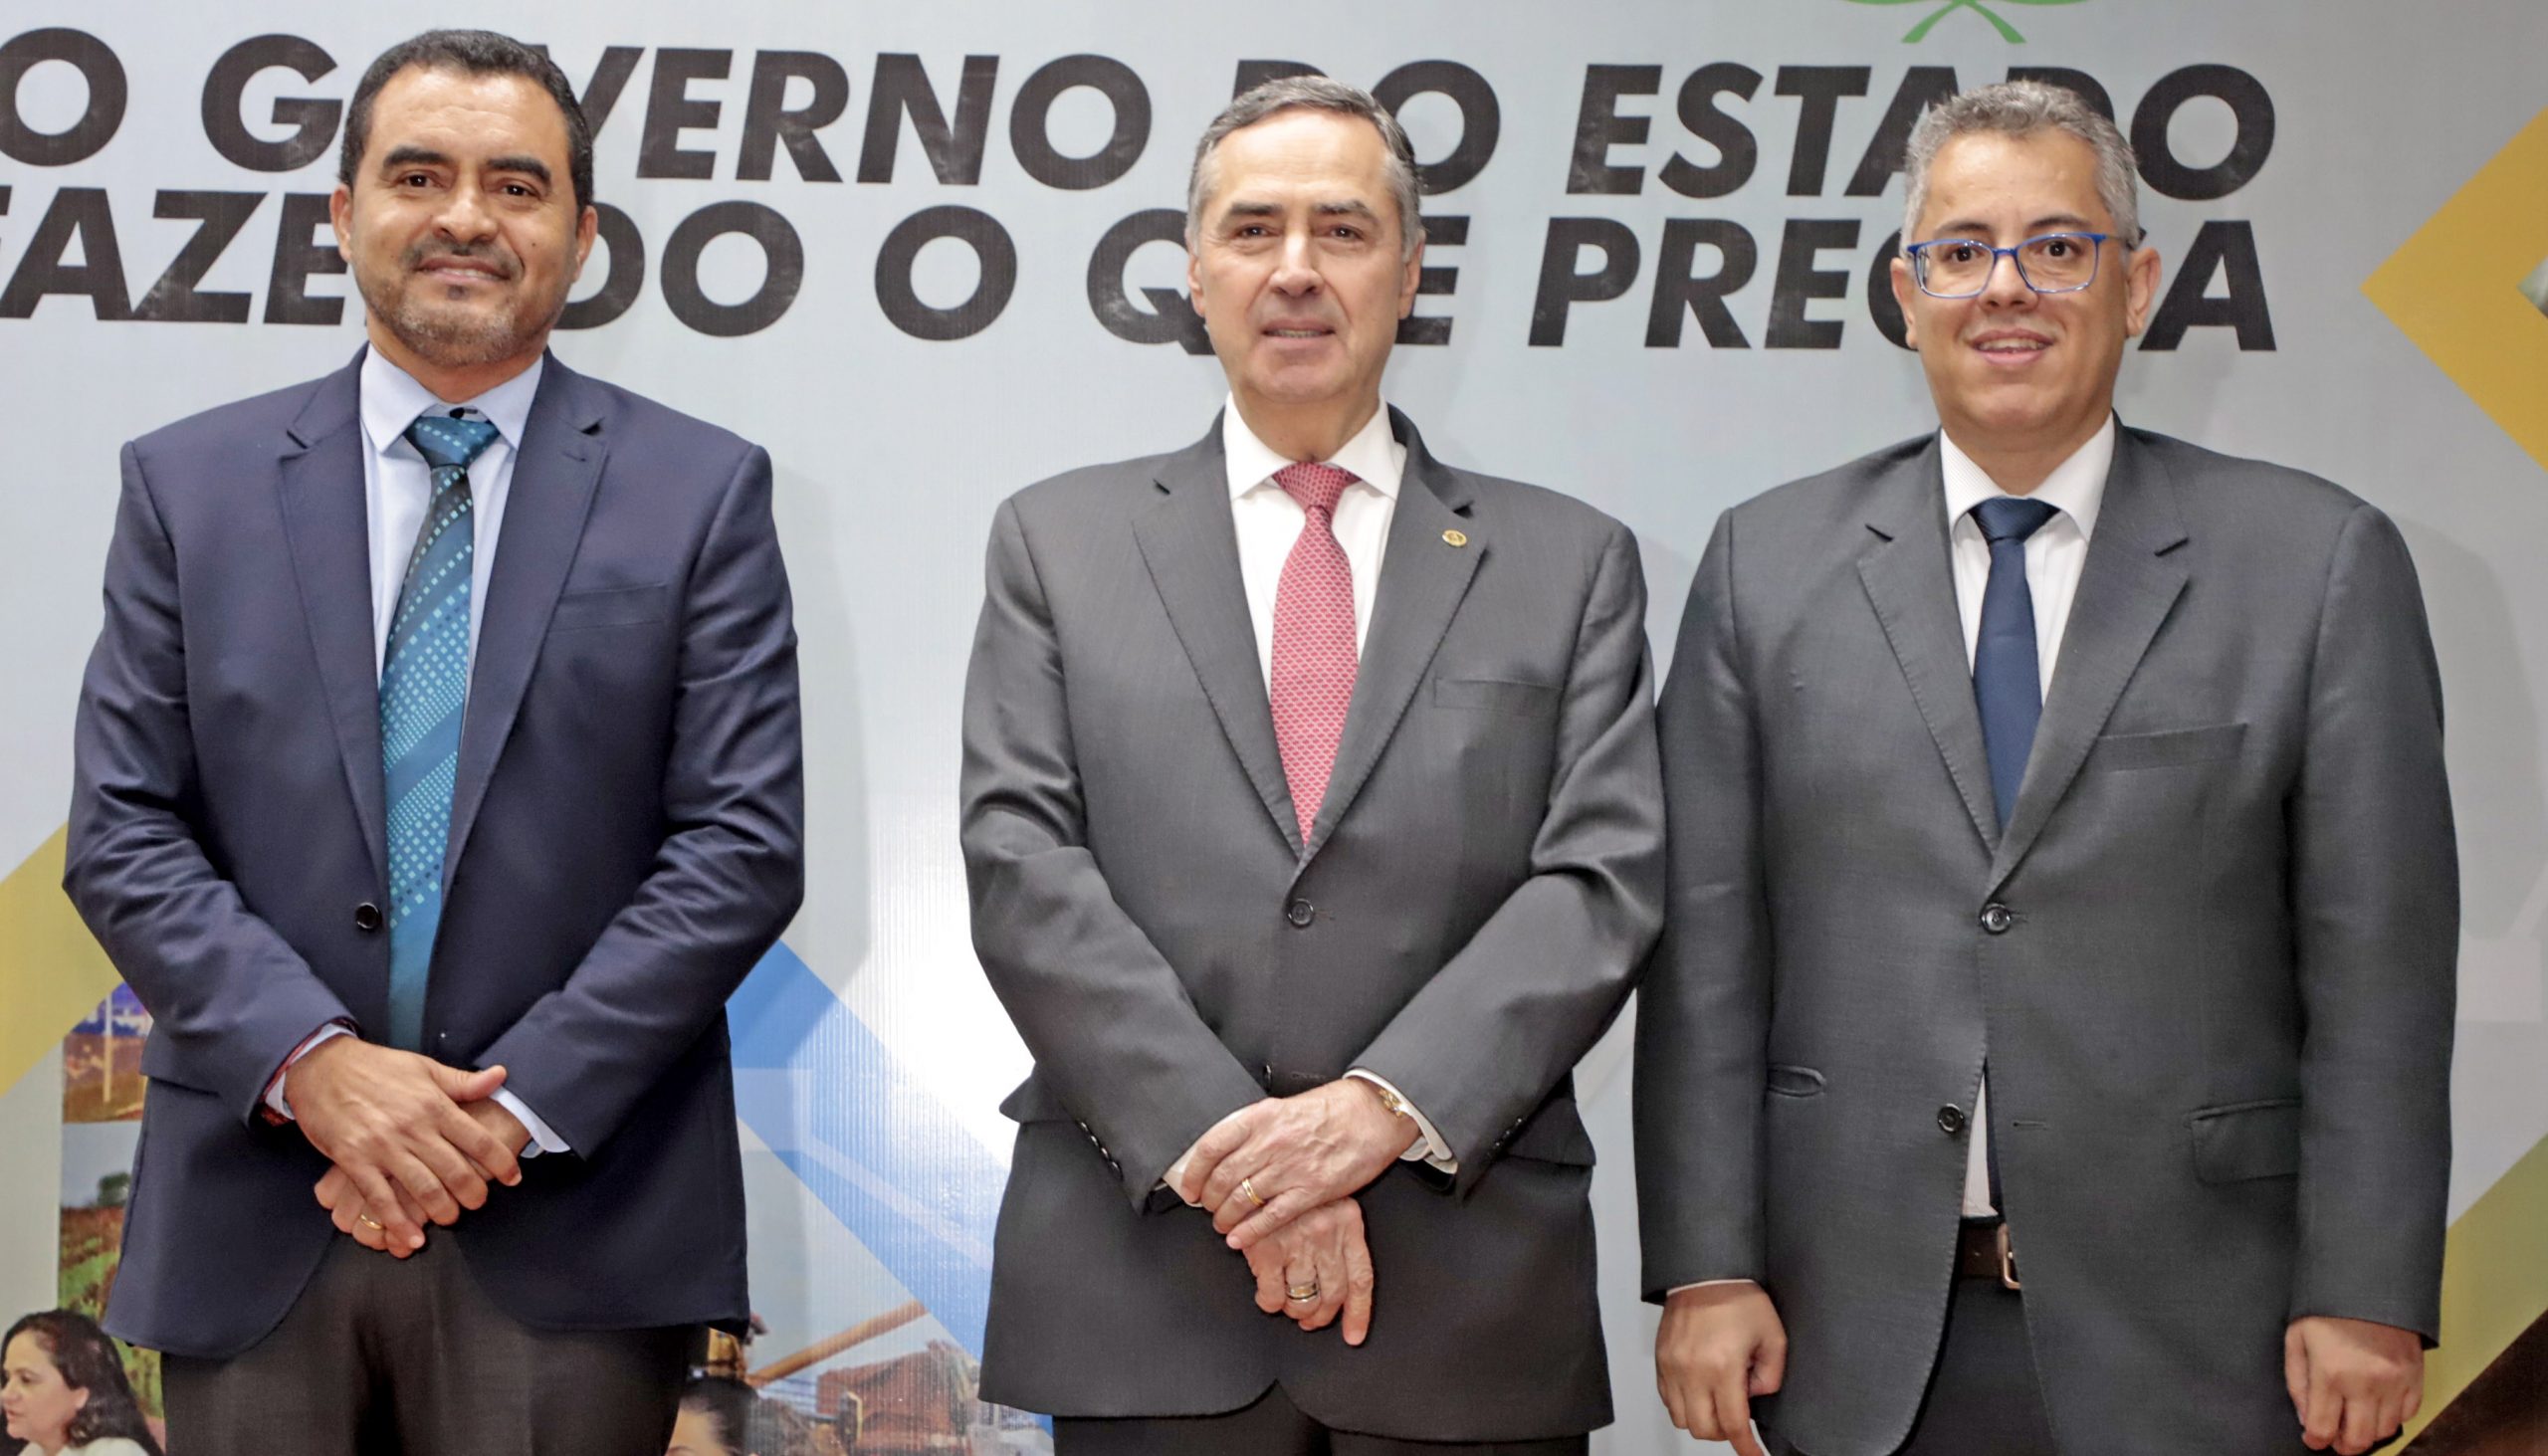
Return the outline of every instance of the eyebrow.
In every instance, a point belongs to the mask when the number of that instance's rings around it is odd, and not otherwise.
[[[2027,236],[2037,236],[2049,232],[2072,231],[2091,232],[2099,230],[2091,220],[2075,214],[2062,213],[2037,218],[2027,226]],[[1991,232],[1991,225],[1976,219],[1958,219],[1941,224],[1933,236],[1942,237],[1960,234]]]
[[[551,180],[551,173],[546,164],[537,157],[526,154],[491,157],[485,164],[487,170],[514,173],[531,177],[545,185]]]
[[[387,172],[414,165],[449,165],[450,158],[440,151],[414,144],[401,144],[393,147],[383,160],[381,171]]]
[[[1315,204],[1312,209],[1314,214],[1322,217],[1349,216],[1378,222],[1378,215],[1372,207],[1358,199]],[[1222,216],[1226,219],[1234,218],[1253,219],[1277,216],[1283,210],[1277,203],[1239,199],[1230,203],[1223,209]]]
[[[382,162],[382,172],[387,173],[411,166],[450,166],[453,161],[447,154],[429,147],[408,143],[393,146]],[[547,165],[536,156],[526,154],[494,156],[485,163],[486,170],[513,173],[532,177],[544,185],[553,179]]]

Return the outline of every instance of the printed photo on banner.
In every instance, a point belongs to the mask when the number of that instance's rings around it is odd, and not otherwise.
[[[724,1335],[711,1336],[708,1358],[685,1383],[668,1456],[937,1456],[951,1452],[987,1456],[1050,1452],[1049,1441],[1031,1416],[979,1401],[976,1392],[978,1365],[961,1348],[944,1339],[933,1339],[920,1351],[816,1372],[809,1364],[924,1317],[925,1311],[914,1301],[754,1371],[744,1369],[750,1345]]]
[[[122,1346],[98,1326],[115,1275],[145,1084],[139,1066],[152,1020],[128,987],[119,986],[68,1032],[62,1042],[62,1145],[57,1309],[10,1314],[9,1334],[0,1346],[0,1413],[6,1416],[0,1456],[47,1456],[75,1447],[84,1456],[159,1456],[166,1437],[157,1352]]]
[[[0,1366],[7,1378],[0,1386],[0,1417],[5,1417],[5,1436],[0,1436],[0,1456],[163,1456],[160,1421],[142,1414],[124,1364],[129,1354],[86,1314],[60,1309],[20,1317],[0,1339]]]

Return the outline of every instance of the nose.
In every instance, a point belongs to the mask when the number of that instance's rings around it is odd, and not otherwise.
[[[457,242],[468,243],[491,236],[494,229],[494,216],[477,187],[464,184],[452,188],[435,220],[436,230]]]
[[[1310,241],[1306,234],[1296,232],[1286,236],[1271,281],[1272,287],[1289,297],[1303,297],[1317,293],[1321,284],[1321,278],[1314,265]]]
[[[1996,255],[1981,298],[1985,304],[2000,308],[2031,306],[2036,296],[2020,274],[2015,254]]]

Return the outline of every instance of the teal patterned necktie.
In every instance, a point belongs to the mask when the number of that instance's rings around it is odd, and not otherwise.
[[[442,905],[442,881],[467,688],[474,542],[474,512],[467,467],[500,433],[492,423],[455,414],[420,416],[404,434],[431,467],[429,507],[408,560],[387,642],[379,686],[381,735],[386,786],[390,911],[389,1045],[421,1051],[427,983]]]

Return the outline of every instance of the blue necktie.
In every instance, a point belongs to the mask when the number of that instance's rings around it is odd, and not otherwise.
[[[2056,513],[2051,505],[2021,498],[1998,497],[1977,504],[1971,511],[1989,544],[1991,560],[1974,660],[1974,687],[2000,826],[2005,829],[2016,805],[2041,713],[2041,685],[2035,620],[2025,570],[2024,541]]]
[[[389,1045],[409,1050],[422,1050],[425,996],[442,904],[441,888],[468,680],[474,532],[468,466],[499,434],[493,423],[453,415],[421,415],[404,433],[430,466],[432,490],[427,511],[408,561],[384,655],[379,688],[381,734],[386,787],[390,909]]]
[[[2041,711],[2041,679],[2031,596],[2025,573],[2024,542],[2056,513],[2052,506],[2023,498],[1998,497],[1980,503],[1971,510],[1990,547],[1991,562],[1974,659],[1974,684],[2000,827],[2005,831],[2019,793]],[[1996,1140],[1985,1144],[1990,1202],[2005,1217],[2007,1206],[2002,1189]]]

